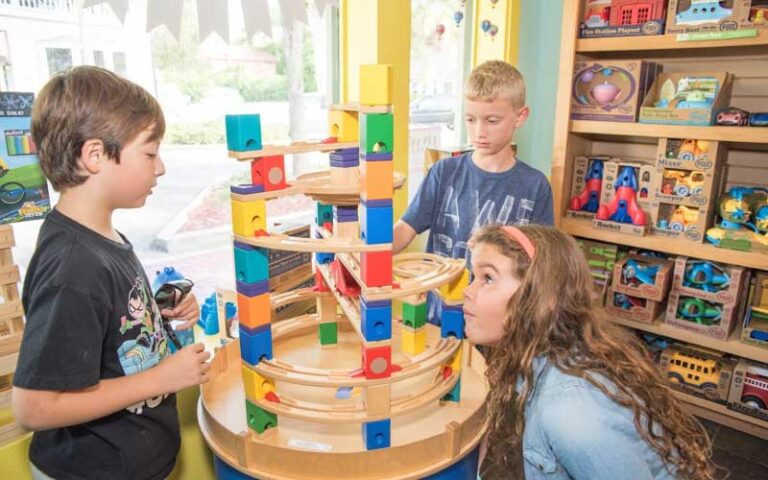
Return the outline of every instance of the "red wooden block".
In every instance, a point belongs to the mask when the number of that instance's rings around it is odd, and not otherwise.
[[[361,275],[364,282],[368,287],[378,287],[392,285],[392,250],[387,251],[367,252],[361,253]]]
[[[257,185],[263,185],[265,191],[272,191],[286,188],[284,158],[281,154],[277,156],[271,156],[263,157],[253,160],[251,164],[251,170],[252,184]]]
[[[362,347],[363,369],[366,379],[372,379],[385,378],[390,377],[392,372],[391,351],[391,346],[384,346],[380,347]]]

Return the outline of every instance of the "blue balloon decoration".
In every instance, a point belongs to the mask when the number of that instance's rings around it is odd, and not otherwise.
[[[488,20],[484,20],[481,24],[481,29],[486,33],[489,31],[492,25],[490,21]]]
[[[459,11],[456,11],[454,14],[454,19],[457,26],[459,25],[464,17],[464,16],[463,12]]]

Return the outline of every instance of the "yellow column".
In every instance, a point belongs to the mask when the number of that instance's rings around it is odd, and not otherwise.
[[[393,154],[395,170],[405,175],[408,170],[409,137],[408,132],[409,115],[410,51],[410,38],[411,16],[410,0],[342,0],[340,13],[341,45],[341,102],[356,102],[359,98],[359,66],[365,64],[390,64],[393,69],[394,142],[395,148]],[[407,205],[407,188],[405,185],[394,193],[393,205],[395,220],[401,217]]]
[[[518,57],[520,9],[521,0],[499,0],[495,3],[491,0],[475,0],[474,8],[472,65],[475,66],[485,61],[495,59],[504,60],[514,65],[518,63]],[[488,21],[492,26],[490,31],[483,31],[482,26],[484,21]]]

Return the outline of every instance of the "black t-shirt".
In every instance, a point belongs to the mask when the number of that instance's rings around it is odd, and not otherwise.
[[[146,275],[129,242],[119,243],[106,238],[54,210],[49,213],[40,230],[37,247],[26,275],[22,299],[27,319],[17,367],[13,382],[15,386],[27,389],[64,391],[81,389],[95,385],[101,380],[130,375],[157,365],[169,352],[158,309],[152,297]],[[87,423],[34,433],[30,450],[30,460],[43,472],[57,479],[159,479],[167,477],[173,468],[180,443],[179,427],[174,394],[145,400],[113,414]]]

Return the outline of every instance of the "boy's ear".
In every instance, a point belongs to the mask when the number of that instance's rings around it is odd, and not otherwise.
[[[528,106],[522,106],[518,111],[518,113],[515,128],[520,128],[525,122],[529,116],[530,114],[530,110]]]
[[[99,172],[102,167],[103,162],[107,160],[107,156],[105,151],[103,141],[96,139],[88,139],[83,145],[78,163],[79,163],[82,168],[90,174],[95,174]]]

